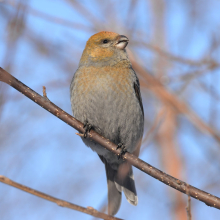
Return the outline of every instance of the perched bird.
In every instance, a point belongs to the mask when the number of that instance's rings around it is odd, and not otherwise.
[[[104,31],[90,37],[83,52],[78,68],[73,77],[70,88],[72,110],[75,118],[84,123],[86,131],[93,129],[101,135],[122,148],[122,153],[127,151],[138,156],[142,140],[144,123],[144,115],[142,101],[140,91],[139,81],[135,72],[132,67],[125,49],[129,41],[127,37],[116,33]],[[107,150],[100,145],[90,140],[84,133],[83,142],[98,154],[105,166],[107,178],[108,190],[108,213],[113,216],[118,212],[121,202],[121,193],[123,191],[129,203],[133,205],[137,205],[138,199],[135,186],[133,173],[131,165]]]

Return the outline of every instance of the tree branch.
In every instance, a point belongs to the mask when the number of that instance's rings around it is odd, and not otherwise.
[[[154,167],[138,158],[132,154],[127,152],[122,158],[126,160],[131,164],[142,171],[155,178],[167,185],[179,191],[205,203],[207,205],[215,208],[220,209],[220,198],[217,197],[199,189],[194,187],[163,172]],[[7,72],[4,69],[0,68],[0,80],[8,84],[13,87],[45,109],[59,118],[69,125],[77,130],[82,133],[84,132],[83,124],[64,111],[54,104],[47,99],[41,96],[18,80]],[[115,154],[119,155],[120,149],[116,150],[117,146],[97,133],[92,129],[87,137],[98,143],[107,149]]]
[[[99,212],[95,209],[93,207],[89,207],[85,208],[63,200],[56,198],[41,192],[15,182],[6,177],[0,175],[0,182],[2,182],[6,184],[14,187],[39,197],[57,204],[58,205],[62,207],[64,207],[76,210],[90,215],[95,217],[107,220],[121,220],[121,219],[108,215],[104,213]]]
[[[189,194],[188,189],[189,185],[187,183],[186,189],[186,193],[188,196],[187,205],[186,209],[187,215],[187,220],[192,220],[191,209],[191,198]]]

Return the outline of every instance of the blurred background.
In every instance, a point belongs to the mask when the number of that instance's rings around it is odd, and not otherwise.
[[[87,40],[91,35],[104,30],[116,32],[127,36],[130,40],[127,51],[140,80],[142,96],[145,113],[145,130],[140,158],[171,175],[219,197],[220,193],[220,103],[220,0],[123,0],[119,1],[83,0],[11,1],[0,0],[0,66],[42,95],[42,86],[46,86],[48,98],[62,109],[71,114],[69,86]],[[96,154],[85,146],[72,128],[9,86],[0,82],[0,174],[20,183],[53,196],[85,207],[90,206],[101,211],[106,211],[107,199],[107,186],[104,166]],[[137,207],[131,206],[123,196],[122,204],[117,216],[126,219],[146,219],[183,220],[187,219],[186,210],[187,196],[180,193],[134,168],[139,203]],[[88,215],[64,208],[11,187],[0,183],[0,220],[35,220],[95,219]],[[220,211],[210,207],[192,198],[192,216],[194,220],[220,219]]]

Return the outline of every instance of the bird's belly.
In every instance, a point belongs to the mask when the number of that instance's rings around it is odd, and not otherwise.
[[[143,115],[137,98],[133,88],[133,81],[128,79],[126,76],[127,72],[121,73],[115,73],[110,76],[102,73],[97,73],[91,78],[88,77],[90,73],[83,72],[75,78],[71,99],[73,113],[76,118],[83,123],[87,121],[93,126],[95,131],[116,144],[123,143],[126,147],[128,151],[132,153],[141,138],[143,134]],[[90,147],[100,155],[102,155],[112,161],[118,159],[115,155],[108,151],[98,144],[88,139],[82,138],[85,144]],[[116,81],[115,77],[119,77]]]
[[[129,152],[133,152],[138,142],[142,136],[143,132],[143,118],[141,110],[138,102],[137,101],[136,97],[132,96],[133,94],[121,92],[121,95],[118,90],[114,90],[108,89],[102,90],[99,88],[96,89],[94,87],[90,92],[80,98],[78,95],[77,107],[74,111],[74,114],[77,119],[83,122],[87,121],[93,126],[95,131],[111,141],[116,144],[121,143],[125,144],[126,147]],[[90,147],[100,155],[105,155],[105,157],[111,157],[112,153],[106,150],[101,146],[89,140],[83,139],[86,145]]]

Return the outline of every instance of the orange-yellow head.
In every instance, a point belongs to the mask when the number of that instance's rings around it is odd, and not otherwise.
[[[90,37],[83,52],[80,62],[80,66],[91,66],[89,65],[96,66],[101,66],[114,65],[122,60],[128,60],[127,54],[125,50],[125,48],[127,45],[129,40],[126,36],[117,34],[117,33],[112,32],[102,31]]]

